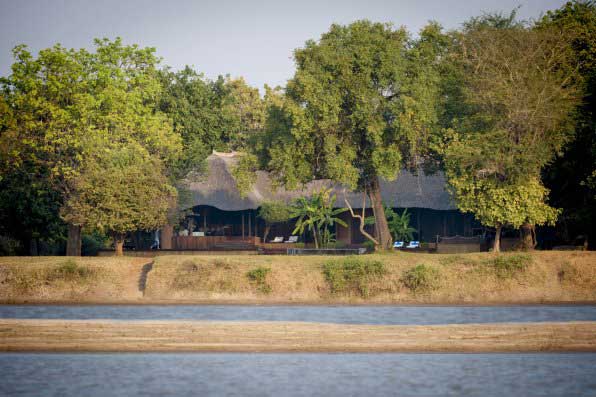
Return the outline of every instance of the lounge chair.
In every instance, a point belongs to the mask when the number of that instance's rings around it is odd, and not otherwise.
[[[404,248],[409,249],[415,249],[420,247],[420,242],[418,241],[410,241],[408,245]]]
[[[282,235],[281,237],[276,237],[272,240],[269,242],[274,243],[283,243],[284,239]]]
[[[403,248],[404,246],[404,242],[402,241],[395,241],[393,245],[393,247],[394,249],[399,248]]]
[[[298,241],[299,236],[291,236],[287,239],[289,240],[284,241],[284,243],[297,243]]]

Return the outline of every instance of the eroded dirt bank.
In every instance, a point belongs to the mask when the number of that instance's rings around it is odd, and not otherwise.
[[[596,252],[548,252],[494,254],[486,253],[451,255],[408,253],[377,254],[358,256],[359,266],[342,266],[345,259],[320,256],[260,256],[256,255],[186,256],[164,256],[153,258],[126,258],[0,257],[0,303],[79,304],[369,304],[431,304],[460,305],[596,303]],[[421,265],[423,271],[412,271]],[[325,268],[331,262],[335,267]]]
[[[0,351],[40,351],[125,352],[129,351],[160,352],[190,351],[197,352],[436,352],[519,352],[596,351],[596,322],[501,324],[481,324],[426,326],[397,326],[357,325],[287,322],[198,322],[176,321],[32,320],[0,319]]]

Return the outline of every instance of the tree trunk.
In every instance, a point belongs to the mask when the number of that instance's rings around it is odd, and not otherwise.
[[[173,227],[174,226],[167,224],[169,225],[164,225],[162,229],[161,230],[161,249],[168,249],[166,250],[172,249]]]
[[[376,236],[379,243],[379,248],[382,250],[387,250],[392,248],[392,239],[386,218],[383,206],[379,182],[379,177],[374,177],[370,183],[369,188],[369,192],[375,216],[375,221],[379,235]]]
[[[319,248],[319,244],[318,240],[317,229],[315,225],[313,228],[313,233],[315,245],[316,250],[317,249]]]
[[[532,250],[536,247],[535,229],[535,225],[528,223],[524,223],[520,229],[520,241],[521,239],[520,245],[521,249],[526,250]]]
[[[79,225],[68,224],[68,234],[67,241],[66,256],[81,256],[81,226]]]
[[[123,255],[124,235],[114,235],[114,239],[115,253],[116,256],[123,256]]]
[[[270,231],[272,225],[266,224],[263,236],[263,243],[264,243],[268,242],[266,240]]]
[[[502,224],[501,226],[500,224],[496,226],[496,230],[494,242],[493,247],[493,252],[500,252],[500,246],[501,234]]]

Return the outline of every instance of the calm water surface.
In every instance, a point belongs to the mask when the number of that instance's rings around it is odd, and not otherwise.
[[[251,354],[10,354],[0,354],[0,395],[11,396],[276,396],[382,396],[391,395],[420,396],[438,395],[445,396],[596,396],[596,354]]]
[[[588,321],[596,321],[596,306],[491,306],[487,307],[457,306],[242,306],[203,305],[171,306],[166,305],[136,306],[109,305],[87,306],[0,305],[0,318],[86,319],[149,320],[203,320],[226,321],[298,321],[355,324],[375,324],[416,325],[512,322]]]

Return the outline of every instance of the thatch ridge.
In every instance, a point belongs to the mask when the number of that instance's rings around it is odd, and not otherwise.
[[[288,191],[282,187],[274,189],[267,172],[258,170],[256,181],[251,190],[242,199],[231,171],[237,162],[239,153],[214,153],[208,157],[208,172],[198,180],[189,181],[189,187],[192,194],[192,205],[207,205],[228,211],[234,211],[257,208],[265,201],[283,201],[288,203],[298,197],[306,195],[323,187],[333,187],[337,197],[336,207],[344,207],[344,197],[347,197],[353,207],[362,208],[362,194],[353,192],[328,180],[316,180],[309,183],[303,189]],[[381,181],[381,192],[383,201],[392,207],[403,208],[425,208],[437,210],[452,210],[456,208],[447,190],[444,176],[441,172],[431,175],[415,175],[403,169],[396,181]],[[367,200],[366,207],[371,204]]]

